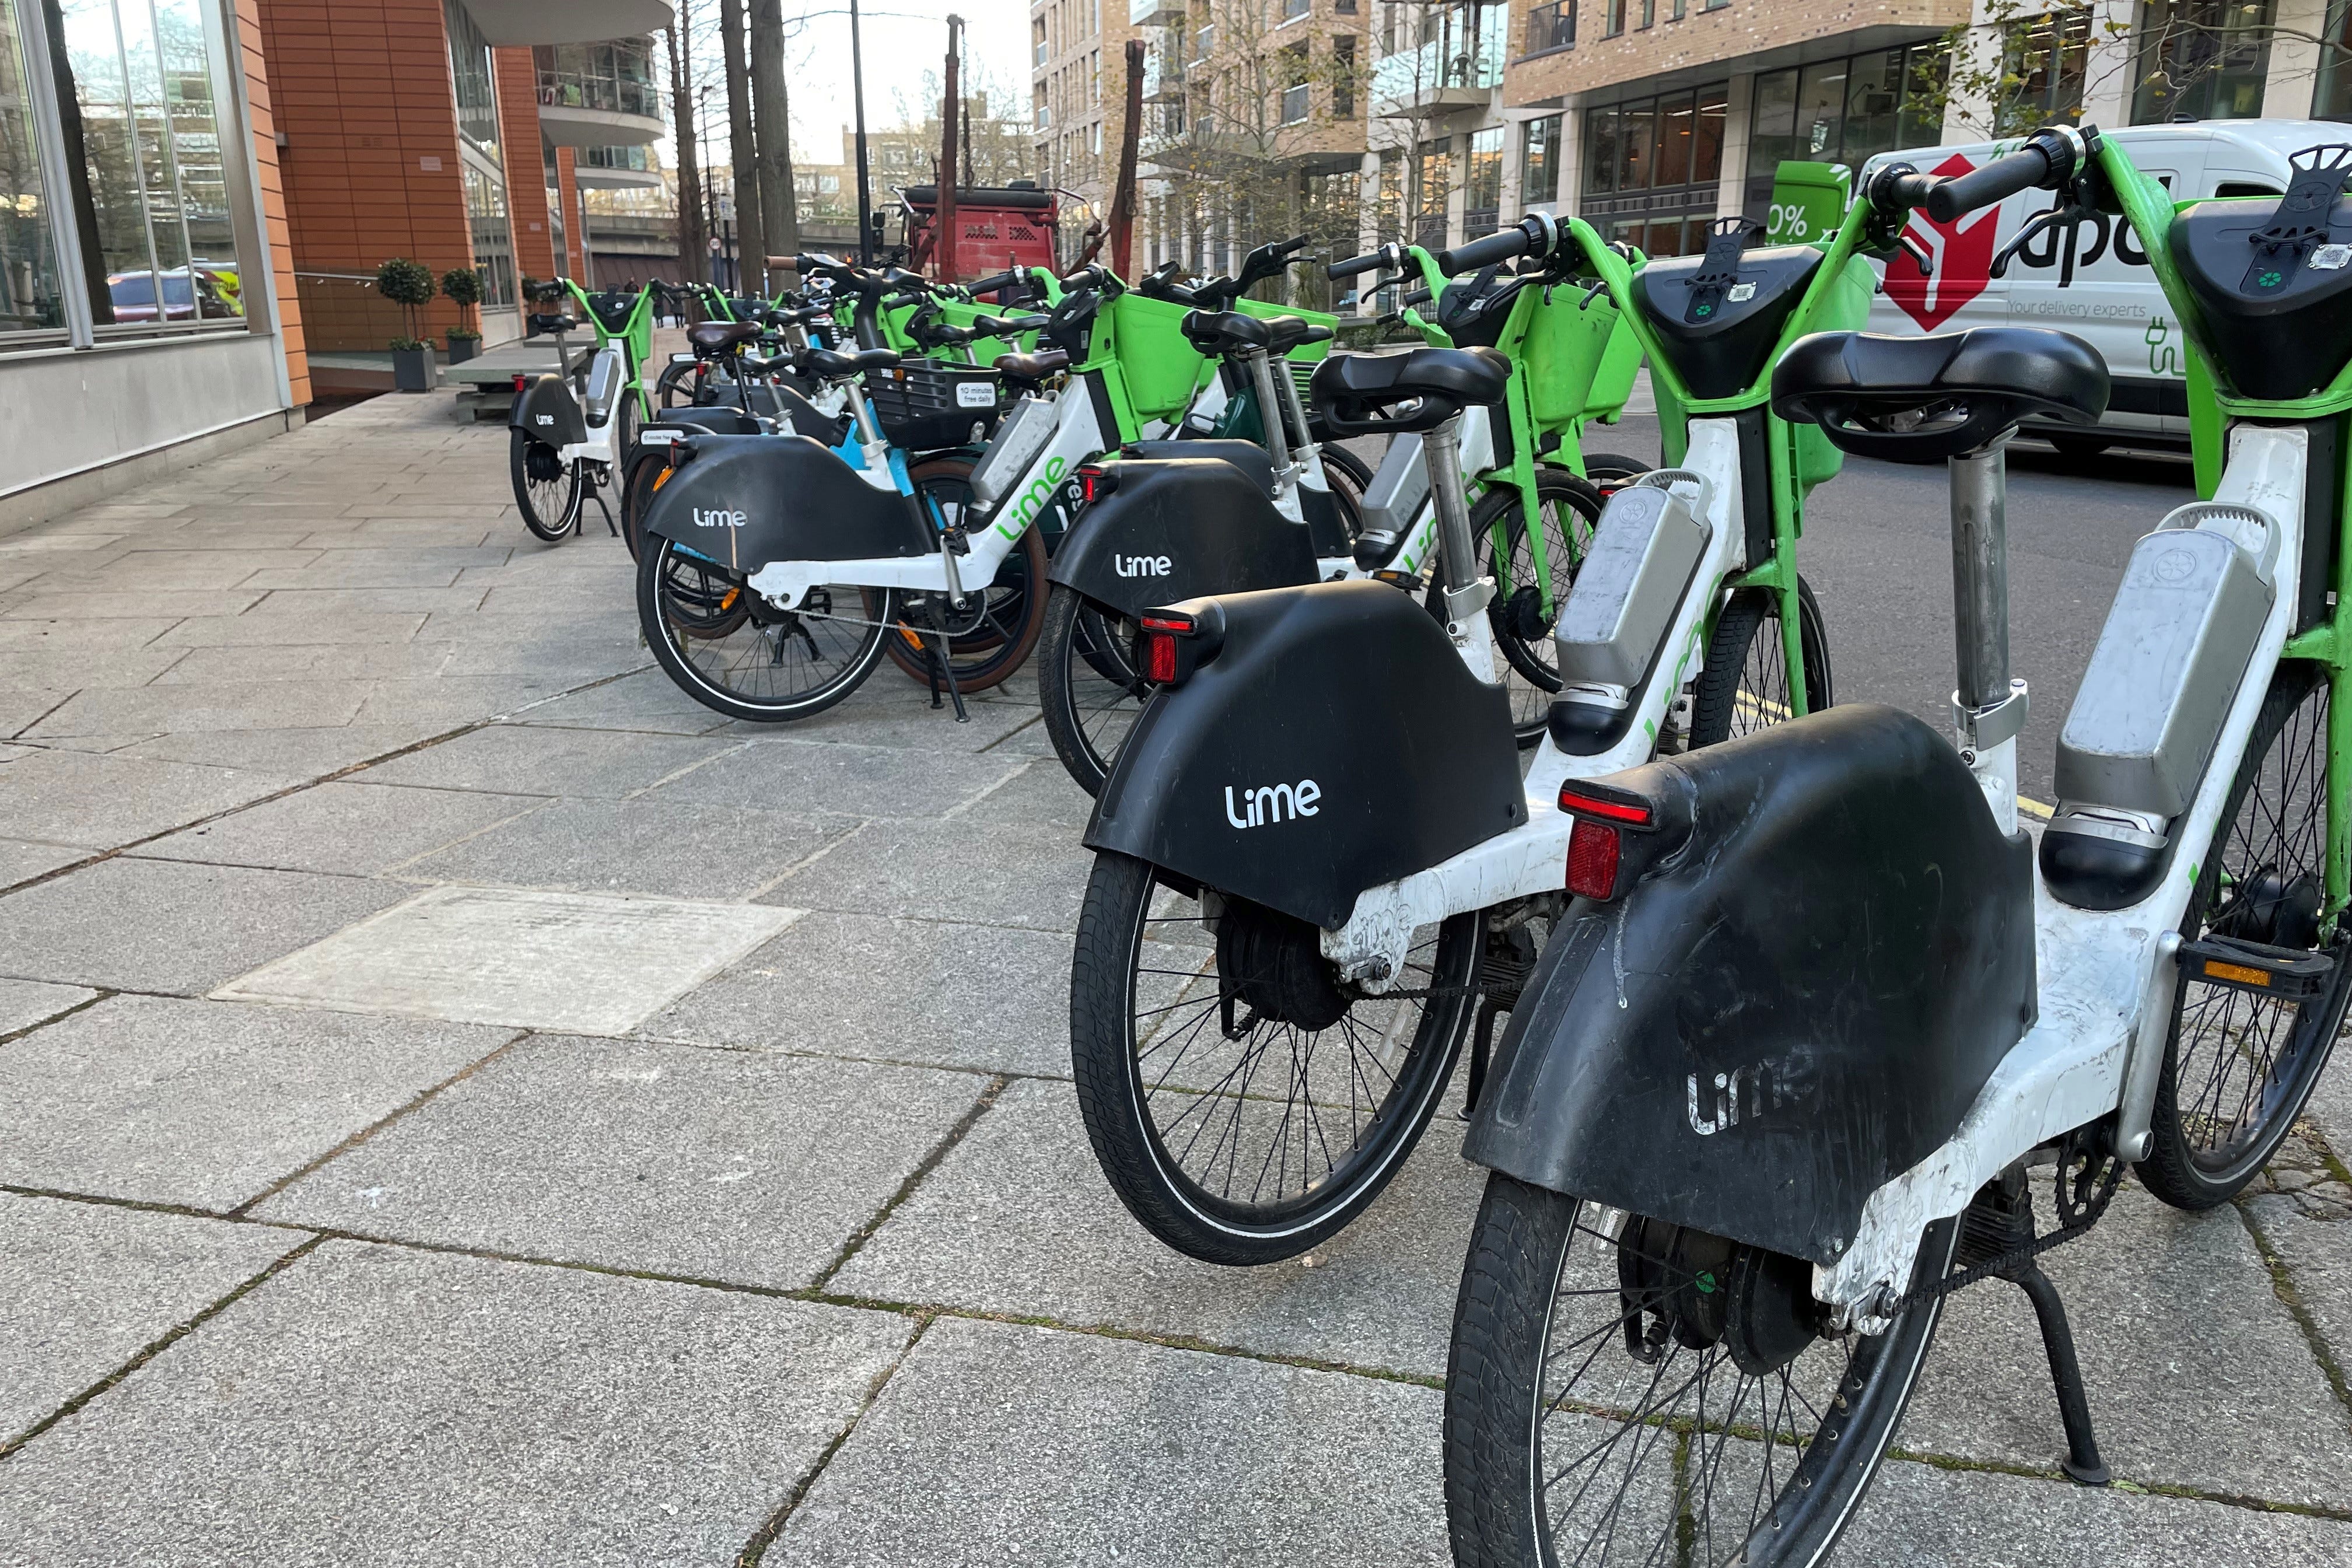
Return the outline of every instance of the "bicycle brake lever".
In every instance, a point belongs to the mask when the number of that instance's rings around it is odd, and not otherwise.
[[[1898,243],[1902,250],[1913,258],[1921,278],[1932,276],[1933,270],[1932,258],[1925,247],[1906,232],[1898,237]]]
[[[1607,288],[1606,279],[1595,281],[1585,292],[1579,301],[1578,310],[1582,310],[1588,309]]]
[[[2009,244],[1997,253],[1988,266],[1988,277],[1998,279],[2004,277],[2008,265],[2027,242],[2043,230],[2062,223],[2073,223],[2088,215],[2087,210],[2070,205],[2053,207],[2029,219]]]

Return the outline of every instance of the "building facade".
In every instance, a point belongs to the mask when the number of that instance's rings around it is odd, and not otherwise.
[[[1066,260],[1075,252],[1090,220],[1107,220],[1120,160],[1125,83],[1124,46],[1138,30],[1129,16],[1129,6],[1143,0],[1040,0],[1030,8],[1032,160],[1041,184],[1064,191],[1060,231]]]

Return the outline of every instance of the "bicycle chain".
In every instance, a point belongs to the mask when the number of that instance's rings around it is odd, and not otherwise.
[[[2071,1133],[2062,1151],[2053,1183],[2060,1212],[2073,1210],[2080,1215],[2045,1235],[2021,1244],[1986,1261],[1913,1290],[1900,1298],[1882,1315],[1890,1321],[1916,1306],[1940,1300],[1990,1279],[2007,1277],[2009,1271],[2084,1234],[2101,1218],[2119,1184],[2125,1163],[2112,1154],[2093,1162],[2077,1181],[2077,1193],[2070,1202],[2064,1189],[2074,1160],[2074,1138]],[[2105,1167],[2095,1191],[2084,1190],[2103,1163]]]

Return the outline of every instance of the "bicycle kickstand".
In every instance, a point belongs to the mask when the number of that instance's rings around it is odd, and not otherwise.
[[[948,657],[948,639],[944,632],[935,630],[932,635],[938,645],[935,650],[928,641],[925,647],[927,668],[929,678],[932,709],[940,707],[940,688],[943,678],[953,706],[956,721],[962,724],[970,721],[965,704]]]
[[[2112,1477],[2098,1450],[2085,1390],[2064,1306],[2055,1285],[2037,1264],[2030,1259],[2003,1274],[2023,1289],[2032,1304],[2044,1343],[2069,1453],[2060,1463],[2062,1470],[2079,1484],[2094,1487],[2107,1487]]]
[[[590,489],[590,494],[595,500],[607,524],[610,536],[619,538],[619,531],[612,512],[603,495],[601,485]],[[584,531],[584,507],[580,516],[575,519],[575,532]]]

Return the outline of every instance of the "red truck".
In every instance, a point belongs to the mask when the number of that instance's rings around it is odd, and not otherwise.
[[[1001,187],[958,186],[954,194],[958,282],[1016,268],[1055,267],[1055,242],[1057,216],[1055,195],[1025,181]],[[937,247],[938,185],[927,184],[905,187],[896,193],[904,209],[909,268],[927,272],[934,270]]]

